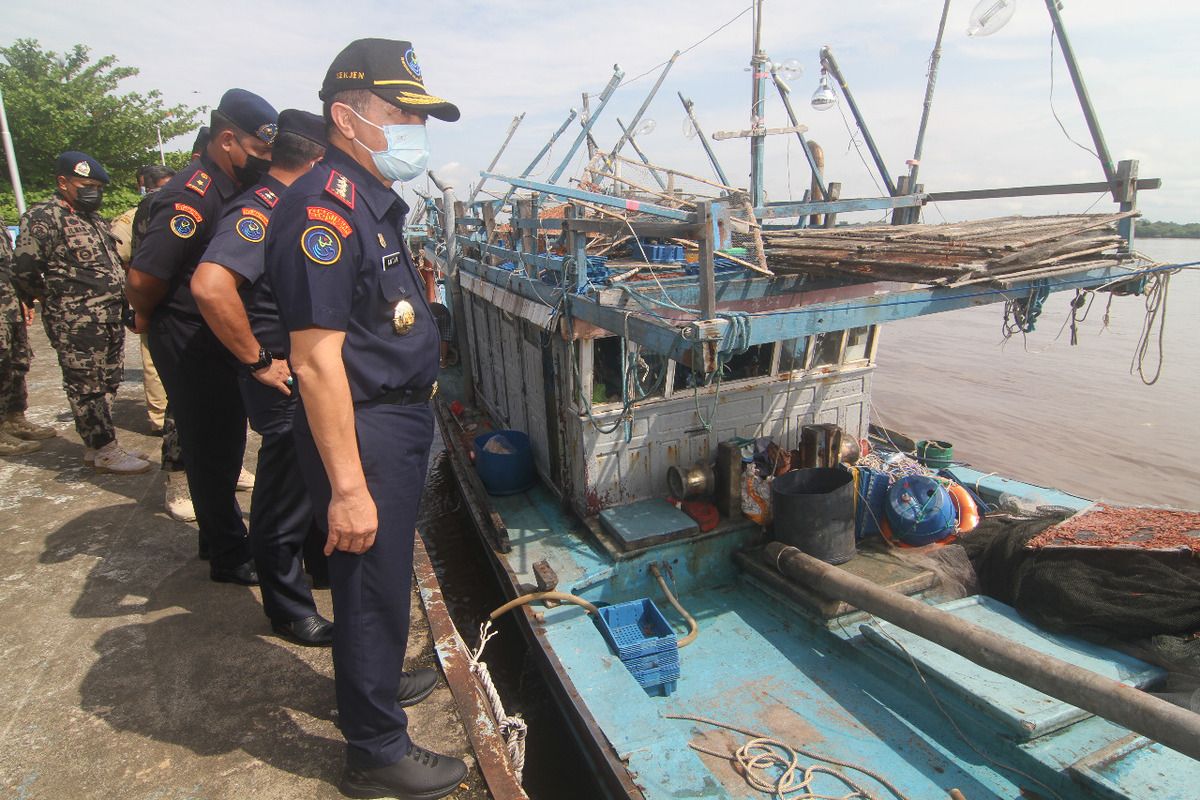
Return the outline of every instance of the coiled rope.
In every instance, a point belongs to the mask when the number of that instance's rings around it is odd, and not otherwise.
[[[492,630],[492,621],[488,620],[480,626],[480,638],[478,647],[471,652],[469,659],[470,670],[476,678],[489,702],[500,732],[505,741],[509,761],[518,782],[521,781],[525,760],[525,743],[527,732],[527,724],[520,715],[508,715],[491,676],[487,666],[481,659],[488,641],[499,633]]]

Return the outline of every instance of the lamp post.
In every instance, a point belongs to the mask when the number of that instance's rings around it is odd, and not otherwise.
[[[10,134],[4,105],[2,92],[0,92],[0,138],[3,142],[8,167],[18,213],[23,215],[26,208],[13,142]]]

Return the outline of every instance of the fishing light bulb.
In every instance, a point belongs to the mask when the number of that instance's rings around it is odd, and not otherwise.
[[[1005,26],[1012,17],[1015,11],[1015,0],[980,0],[971,13],[967,34],[972,37],[991,35]]]
[[[648,135],[654,131],[657,123],[654,119],[648,118],[640,123],[633,135],[640,136]]]
[[[697,134],[697,130],[690,117],[685,117],[683,121],[683,133],[687,139],[691,139],[695,138]]]
[[[837,104],[838,100],[837,96],[829,80],[828,73],[823,68],[820,78],[819,86],[811,97],[811,107],[817,111],[825,111],[831,109]]]
[[[793,80],[799,77],[803,74],[803,66],[798,59],[792,58],[786,60],[780,64],[776,65],[776,71],[786,80]]]

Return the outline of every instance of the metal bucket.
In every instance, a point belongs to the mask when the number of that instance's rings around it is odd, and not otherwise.
[[[792,471],[774,479],[772,486],[773,539],[796,547],[809,555],[834,565],[848,562],[855,554],[855,520],[853,476],[846,470],[838,468],[811,468]]]

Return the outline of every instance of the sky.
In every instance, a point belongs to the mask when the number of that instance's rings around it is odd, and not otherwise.
[[[586,93],[599,94],[618,64],[627,78],[594,128],[601,148],[611,147],[620,135],[615,118],[629,122],[653,86],[658,70],[634,79],[685,48],[648,110],[657,127],[637,140],[652,162],[714,178],[699,142],[687,136],[677,91],[692,99],[704,134],[750,127],[751,14],[735,17],[750,6],[748,0],[628,0],[507,3],[455,0],[408,5],[377,0],[258,0],[254,3],[208,0],[184,21],[164,16],[165,4],[143,0],[74,4],[69,12],[54,4],[0,0],[6,22],[0,43],[29,37],[58,52],[79,43],[141,70],[122,90],[160,89],[168,103],[215,106],[224,90],[236,85],[257,92],[277,106],[321,111],[316,93],[332,57],[354,38],[375,36],[413,41],[430,92],[452,100],[463,110],[461,122],[430,121],[431,164],[464,195],[495,155],[514,116],[526,114],[494,171],[517,176]],[[1059,51],[1051,52],[1051,24],[1043,0],[1019,0],[1012,22],[992,36],[971,38],[965,32],[975,0],[952,1],[920,176],[928,191],[1104,180],[1089,134]],[[1066,0],[1062,14],[1114,161],[1138,158],[1140,176],[1162,178],[1163,189],[1141,193],[1138,205],[1148,219],[1200,222],[1200,59],[1194,45],[1200,30],[1200,4],[1168,0]],[[913,152],[925,89],[926,71],[942,7],[940,0],[810,2],[799,0],[765,0],[763,45],[771,61],[799,60],[805,72],[790,82],[796,115],[826,152],[826,179],[842,182],[842,197],[879,196],[865,147],[855,148],[848,106],[817,113],[808,104],[818,80],[820,46],[831,46],[891,172],[900,175]],[[1110,197],[1090,194],[1044,198],[940,203],[925,212],[929,222],[1001,215],[1117,210]],[[808,170],[794,135],[768,138],[766,187],[769,201],[798,198],[809,183]],[[732,184],[748,186],[749,158],[747,140],[710,141]],[[546,179],[580,129],[575,123],[532,177]],[[787,126],[786,114],[772,90],[764,112],[768,127]],[[577,154],[566,175],[578,175],[584,159]]]

